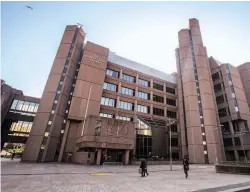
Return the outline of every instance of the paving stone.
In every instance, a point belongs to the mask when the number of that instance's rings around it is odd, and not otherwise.
[[[142,178],[138,172],[138,166],[86,166],[74,164],[54,163],[22,163],[17,160],[13,161],[3,160],[1,163],[2,172],[1,173],[1,188],[3,192],[86,192],[159,192],[163,191],[174,192],[203,191],[219,191],[242,187],[250,186],[250,177],[245,175],[217,174],[213,165],[190,165],[189,179],[185,178],[184,173],[182,169],[182,165],[173,165],[173,171],[170,172],[169,165],[148,165],[149,176]],[[109,176],[91,176],[90,173],[109,173]]]

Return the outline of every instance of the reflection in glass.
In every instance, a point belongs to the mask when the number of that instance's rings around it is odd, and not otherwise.
[[[152,134],[151,127],[146,124],[139,119],[137,119],[137,129],[138,129],[137,133],[141,135],[148,135],[152,136]]]
[[[21,110],[23,105],[24,101],[20,101],[19,99],[16,109],[17,110]]]

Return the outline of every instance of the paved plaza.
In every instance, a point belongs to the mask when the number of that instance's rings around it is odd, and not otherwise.
[[[190,165],[189,179],[185,178],[181,165],[174,165],[172,171],[170,171],[169,165],[156,165],[148,166],[149,176],[144,178],[140,177],[138,170],[138,166],[113,166],[109,165],[103,166],[86,166],[73,164],[41,163],[34,164],[30,163],[21,163],[20,160],[2,159],[1,160],[1,192],[86,192],[162,192],[177,192],[200,191],[209,192],[222,191],[226,192],[237,191],[249,188],[250,192],[250,177],[246,175],[218,174],[214,171],[214,166],[210,165]],[[104,176],[94,176],[93,173],[109,173]]]

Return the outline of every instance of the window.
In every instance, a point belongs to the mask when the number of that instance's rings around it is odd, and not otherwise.
[[[235,137],[234,139],[235,143],[236,146],[240,146],[241,144],[240,138],[239,137]]]
[[[167,87],[166,88],[166,92],[173,94],[175,94],[175,89]]]
[[[214,91],[217,92],[222,90],[222,88],[221,84],[217,84],[215,85],[214,86]]]
[[[220,78],[219,75],[218,71],[217,73],[213,74],[212,77],[213,82],[214,81]]]
[[[171,124],[171,131],[173,132],[177,132],[178,131],[177,126],[177,124],[173,124],[172,126]]]
[[[226,108],[223,108],[218,110],[219,117],[223,117],[228,115],[227,114]]]
[[[157,84],[158,83],[153,83],[153,88],[159,90],[163,91],[163,85]]]
[[[126,81],[133,82],[134,84],[135,80],[135,77],[129,75],[123,74],[122,75],[122,79]]]
[[[39,105],[37,102],[34,108],[34,112],[37,112]]]
[[[127,102],[123,101],[120,101],[119,104],[119,108],[129,110],[134,110],[134,104],[132,103]]]
[[[106,75],[108,75],[114,77],[119,78],[119,72],[109,69],[106,70]]]
[[[164,98],[160,96],[154,95],[153,96],[153,101],[157,102],[164,103]]]
[[[117,85],[104,82],[103,89],[115,92],[117,91]]]
[[[149,113],[149,107],[141,105],[137,105],[137,111],[140,112],[145,113]]]
[[[123,94],[127,95],[134,96],[134,92],[136,92],[134,90],[129,88],[121,87],[120,93]]]
[[[15,109],[18,102],[18,100],[14,100],[11,106],[11,109]]]
[[[29,104],[30,102],[25,101],[22,108],[22,111],[28,111]]]
[[[217,105],[223,103],[224,103],[224,96],[223,95],[216,97],[216,99]]]
[[[235,111],[238,112],[239,110],[239,109],[236,105],[235,107]]]
[[[21,110],[23,105],[24,101],[21,101],[19,100],[16,107],[16,110]]]
[[[30,112],[33,112],[35,108],[36,103],[31,102],[28,108],[29,113]]]
[[[137,97],[148,100],[149,98],[149,94],[144,92],[138,91],[137,96]]]
[[[167,98],[167,101],[166,101],[168,105],[176,106],[176,100],[171,99]]]
[[[138,85],[142,85],[148,87],[150,86],[150,85],[149,81],[143,80],[144,79],[139,79],[138,83],[140,84]]]
[[[225,145],[226,147],[229,146],[233,146],[232,138],[223,138],[224,147]]]
[[[176,118],[176,112],[171,111],[167,111],[167,117],[172,118]]]
[[[164,116],[164,109],[154,108],[153,109],[153,114],[156,115],[160,116]]]
[[[102,113],[98,114],[100,115],[100,117],[110,118],[114,118],[114,115],[112,114]]]
[[[102,97],[101,102],[102,105],[108,106],[115,107],[115,101],[117,100],[113,99],[104,97]]]
[[[133,119],[129,117],[121,116],[117,116],[116,119],[127,121],[132,121]]]
[[[51,125],[52,123],[52,121],[48,121],[48,125]]]
[[[171,146],[178,146],[178,138],[171,138]]]

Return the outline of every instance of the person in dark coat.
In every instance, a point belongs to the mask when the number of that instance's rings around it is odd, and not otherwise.
[[[12,157],[11,159],[12,161],[15,155],[15,150],[13,150]]]
[[[142,159],[141,162],[140,166],[141,170],[141,177],[145,177],[145,172],[148,176],[149,175],[147,171],[147,163],[145,159]]]
[[[184,172],[186,176],[186,179],[188,177],[189,163],[187,157],[185,157],[183,161],[183,164]]]

